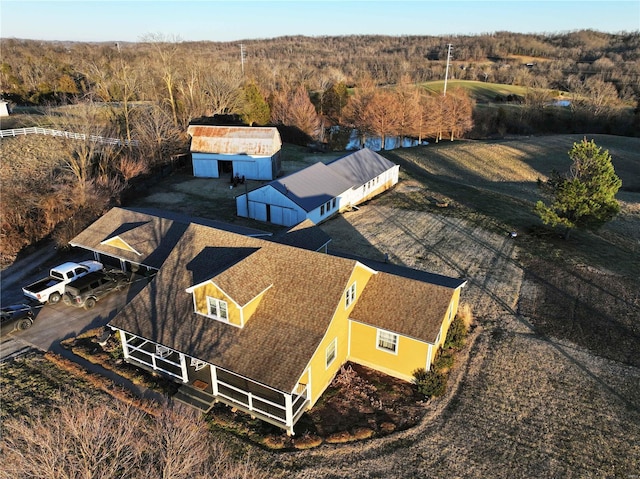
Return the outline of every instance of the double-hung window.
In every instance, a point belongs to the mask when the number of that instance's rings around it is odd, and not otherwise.
[[[379,349],[397,354],[398,344],[398,335],[391,332],[378,329],[377,334],[377,348]]]
[[[219,299],[207,296],[208,314],[211,317],[223,321],[228,322],[228,313],[227,302]]]
[[[336,358],[337,344],[337,338],[336,338],[327,346],[325,354],[326,358],[326,368],[328,368]]]
[[[354,282],[347,290],[345,296],[345,308],[349,307],[353,302],[356,298],[356,283]]]

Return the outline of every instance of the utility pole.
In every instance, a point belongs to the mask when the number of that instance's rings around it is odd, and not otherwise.
[[[444,85],[443,96],[446,96],[447,83],[450,60],[452,44],[448,44],[448,50],[446,67]]]
[[[245,57],[244,48],[243,44],[240,44],[241,60],[241,67],[243,78],[244,76],[244,59]]]

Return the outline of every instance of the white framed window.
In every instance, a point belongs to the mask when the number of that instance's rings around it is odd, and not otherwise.
[[[396,334],[385,330],[377,329],[377,340],[376,347],[381,350],[397,354],[398,348],[398,340],[399,336]]]
[[[337,353],[337,338],[336,338],[327,346],[325,354],[326,358],[326,368],[327,368],[332,364],[336,357]]]
[[[349,307],[353,302],[356,298],[356,283],[354,282],[347,290],[345,296],[345,308]]]
[[[227,302],[219,299],[207,296],[208,316],[217,319],[227,322],[228,320],[228,311]]]

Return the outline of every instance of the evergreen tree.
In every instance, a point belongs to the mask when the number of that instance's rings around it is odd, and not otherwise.
[[[245,123],[251,126],[255,124],[264,125],[268,123],[271,115],[270,108],[267,102],[255,83],[251,82],[244,86],[245,104],[244,110],[242,114],[242,118]]]
[[[560,225],[566,227],[565,240],[569,235],[570,231],[575,228],[595,230],[611,219],[618,213],[620,208],[615,196],[622,183],[615,173],[608,150],[602,151],[593,140],[589,142],[585,139],[579,143],[575,143],[569,153],[572,164],[569,172],[563,175],[554,172],[548,181],[539,185],[554,198],[548,207],[542,200],[537,202],[535,210],[545,224]]]

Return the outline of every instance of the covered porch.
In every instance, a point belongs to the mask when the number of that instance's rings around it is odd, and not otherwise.
[[[125,361],[145,369],[162,374],[184,384],[173,398],[205,412],[209,411],[215,402],[220,402],[284,429],[290,434],[294,433],[293,428],[309,404],[307,385],[300,384],[290,393],[283,392],[214,365],[122,330],[119,330]]]

